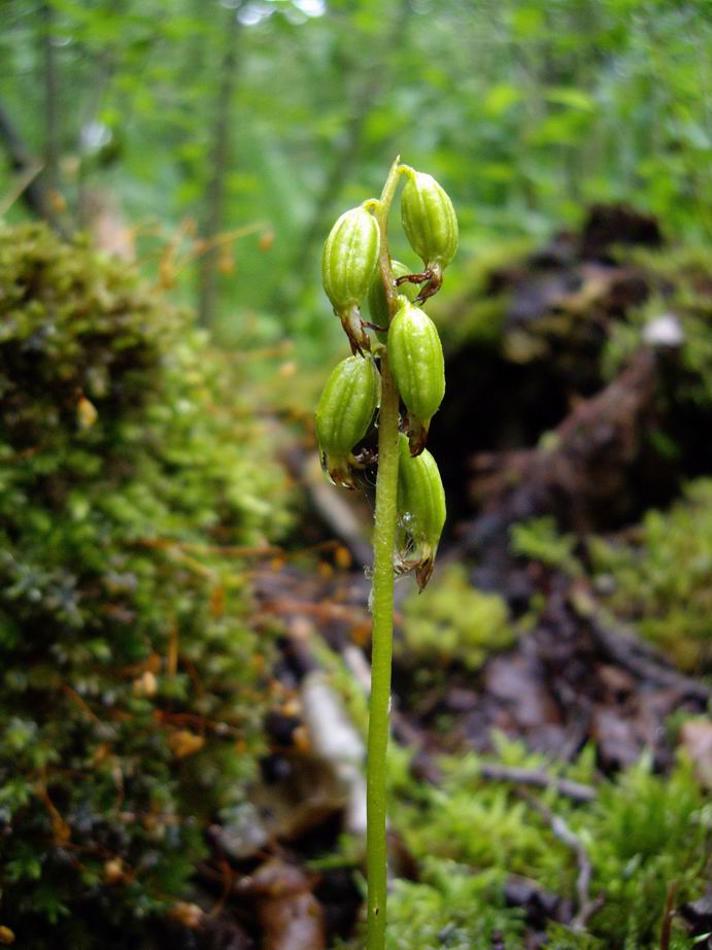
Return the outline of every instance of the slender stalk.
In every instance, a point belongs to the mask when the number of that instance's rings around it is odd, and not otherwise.
[[[388,364],[388,354],[384,351],[381,360],[381,402],[379,414],[378,463],[374,535],[374,557],[372,607],[372,662],[367,771],[367,844],[368,920],[367,950],[383,950],[385,943],[387,888],[387,855],[386,822],[387,818],[386,759],[388,741],[393,623],[394,555],[397,509],[399,394]],[[387,238],[388,213],[399,181],[399,159],[395,160],[374,213],[382,235],[379,266],[392,319],[397,306],[397,297],[393,284]]]

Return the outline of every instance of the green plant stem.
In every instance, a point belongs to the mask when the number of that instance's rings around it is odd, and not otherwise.
[[[388,740],[393,625],[394,555],[397,512],[399,393],[389,367],[387,351],[383,350],[381,358],[381,402],[379,414],[378,463],[374,533],[373,537],[374,557],[372,603],[372,658],[367,770],[367,845],[368,919],[367,950],[382,950],[385,946],[387,888],[387,850],[386,827],[387,816],[386,759]],[[397,307],[397,296],[393,284],[387,238],[388,213],[398,184],[400,166],[397,158],[391,169],[375,212],[381,235],[379,266],[391,318]]]

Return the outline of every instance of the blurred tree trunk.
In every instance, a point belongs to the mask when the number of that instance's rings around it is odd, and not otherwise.
[[[92,56],[93,64],[89,76],[86,102],[81,114],[81,118],[76,146],[79,162],[77,177],[77,215],[80,227],[85,229],[89,226],[92,211],[91,207],[90,182],[91,174],[96,168],[96,160],[90,145],[92,128],[99,120],[102,107],[118,68],[121,56],[122,20],[127,11],[128,4],[127,0],[114,0],[110,7],[116,26],[115,37],[111,40],[107,40],[104,46],[95,53],[87,51],[87,56]]]
[[[59,216],[60,199],[58,187],[59,151],[58,80],[55,48],[53,43],[54,29],[54,11],[51,0],[42,0],[40,7],[39,35],[38,39],[41,56],[44,115],[44,137],[42,162],[38,161],[31,153],[7,111],[0,104],[0,140],[8,155],[11,167],[18,175],[17,197],[21,197],[28,209],[45,220],[60,234],[65,235]]]
[[[401,0],[375,54],[368,60],[364,60],[359,49],[351,59],[343,58],[342,65],[344,73],[351,74],[353,92],[350,97],[349,116],[338,146],[335,150],[332,163],[314,205],[314,209],[290,269],[290,273],[308,276],[310,263],[314,259],[317,249],[326,236],[331,222],[329,216],[344,184],[349,178],[360,157],[366,121],[385,91],[389,90],[393,51],[402,45],[402,34],[406,28],[411,9],[410,0]],[[277,287],[273,304],[278,311],[286,304],[282,288]]]
[[[236,84],[240,23],[238,16],[241,4],[228,7],[225,28],[225,43],[220,70],[219,86],[216,97],[211,152],[209,162],[209,180],[201,236],[210,243],[223,228],[225,203],[225,185],[230,155],[230,115]],[[218,253],[216,248],[210,246],[200,259],[198,298],[198,321],[205,326],[210,326],[214,320],[217,300],[217,271]]]
[[[43,176],[46,194],[49,200],[51,216],[56,217],[60,206],[59,177],[59,118],[58,109],[59,85],[54,42],[55,22],[55,14],[51,0],[44,0],[41,9],[41,38],[43,69],[44,99],[44,165]]]
[[[97,120],[106,91],[110,83],[115,67],[114,48],[107,47],[98,55],[92,77],[89,98],[80,123],[79,132],[76,146],[79,158],[77,177],[77,216],[80,228],[88,228],[91,215],[90,208],[89,185],[91,165],[88,154],[87,135],[93,124]]]

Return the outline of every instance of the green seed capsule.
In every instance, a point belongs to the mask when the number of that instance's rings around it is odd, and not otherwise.
[[[370,348],[369,338],[360,320],[359,304],[367,295],[378,260],[380,245],[380,233],[376,220],[362,205],[345,212],[338,218],[324,244],[322,256],[322,280],[325,291],[349,338],[353,353],[361,352]]]
[[[316,414],[316,430],[320,448],[322,465],[335,483],[348,488],[354,488],[353,471],[355,460],[351,450],[365,435],[372,421],[379,400],[379,375],[372,360],[352,356],[339,363],[332,372],[321,395]]]
[[[432,573],[434,561],[446,517],[445,495],[438,467],[431,453],[425,450],[418,457],[412,458],[406,437],[401,435],[399,441],[398,509],[401,529],[412,543],[412,549],[407,549],[407,556],[402,559],[402,570],[414,570],[420,591],[425,587]]]
[[[423,450],[431,418],[440,406],[445,390],[444,357],[437,329],[426,313],[403,298],[402,305],[391,323],[388,335],[388,354],[393,375],[404,403],[408,411],[408,428],[412,455],[416,455]]]
[[[453,204],[442,186],[431,176],[404,166],[408,178],[401,197],[401,215],[403,227],[409,242],[424,264],[429,281],[420,294],[420,299],[425,300],[440,288],[442,281],[442,273],[454,257],[458,246],[459,233],[457,220]]]
[[[408,178],[401,197],[401,212],[403,228],[412,247],[421,258],[426,267],[439,264],[442,270],[452,261],[458,246],[458,223],[452,202],[442,186],[429,174],[407,169]]]
[[[368,296],[368,307],[372,323],[377,326],[387,328],[390,321],[390,317],[387,300],[380,273],[377,269],[372,280]],[[395,280],[411,273],[410,267],[397,260],[391,260],[391,267],[392,273]],[[406,283],[397,288],[397,292],[404,295],[412,301],[416,297],[418,290],[416,284]],[[387,332],[376,331],[376,335],[380,342],[385,343],[387,339]]]

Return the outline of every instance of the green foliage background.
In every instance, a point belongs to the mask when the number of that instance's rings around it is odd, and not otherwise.
[[[447,186],[458,209],[464,240],[456,268],[492,237],[546,234],[552,225],[577,221],[585,202],[622,198],[660,215],[671,233],[708,236],[712,231],[712,114],[707,93],[712,83],[712,20],[706,0],[554,0],[546,5],[528,0],[234,0],[230,3],[144,0],[51,0],[59,117],[60,185],[73,214],[81,187],[106,188],[143,235],[157,229],[167,238],[186,217],[204,223],[206,190],[213,170],[211,139],[229,19],[237,14],[241,26],[235,41],[235,93],[227,116],[230,152],[226,178],[225,230],[262,224],[275,233],[273,248],[266,253],[252,236],[237,241],[235,271],[220,278],[219,331],[230,341],[272,340],[293,332],[305,354],[318,358],[339,339],[333,323],[324,328],[324,305],[316,280],[319,246],[332,217],[378,184],[397,151],[412,165],[426,167]],[[45,140],[41,2],[5,0],[0,41],[0,99],[34,154],[42,156]],[[0,171],[0,196],[11,186],[8,168]],[[192,272],[186,269],[184,291],[191,295]]]

